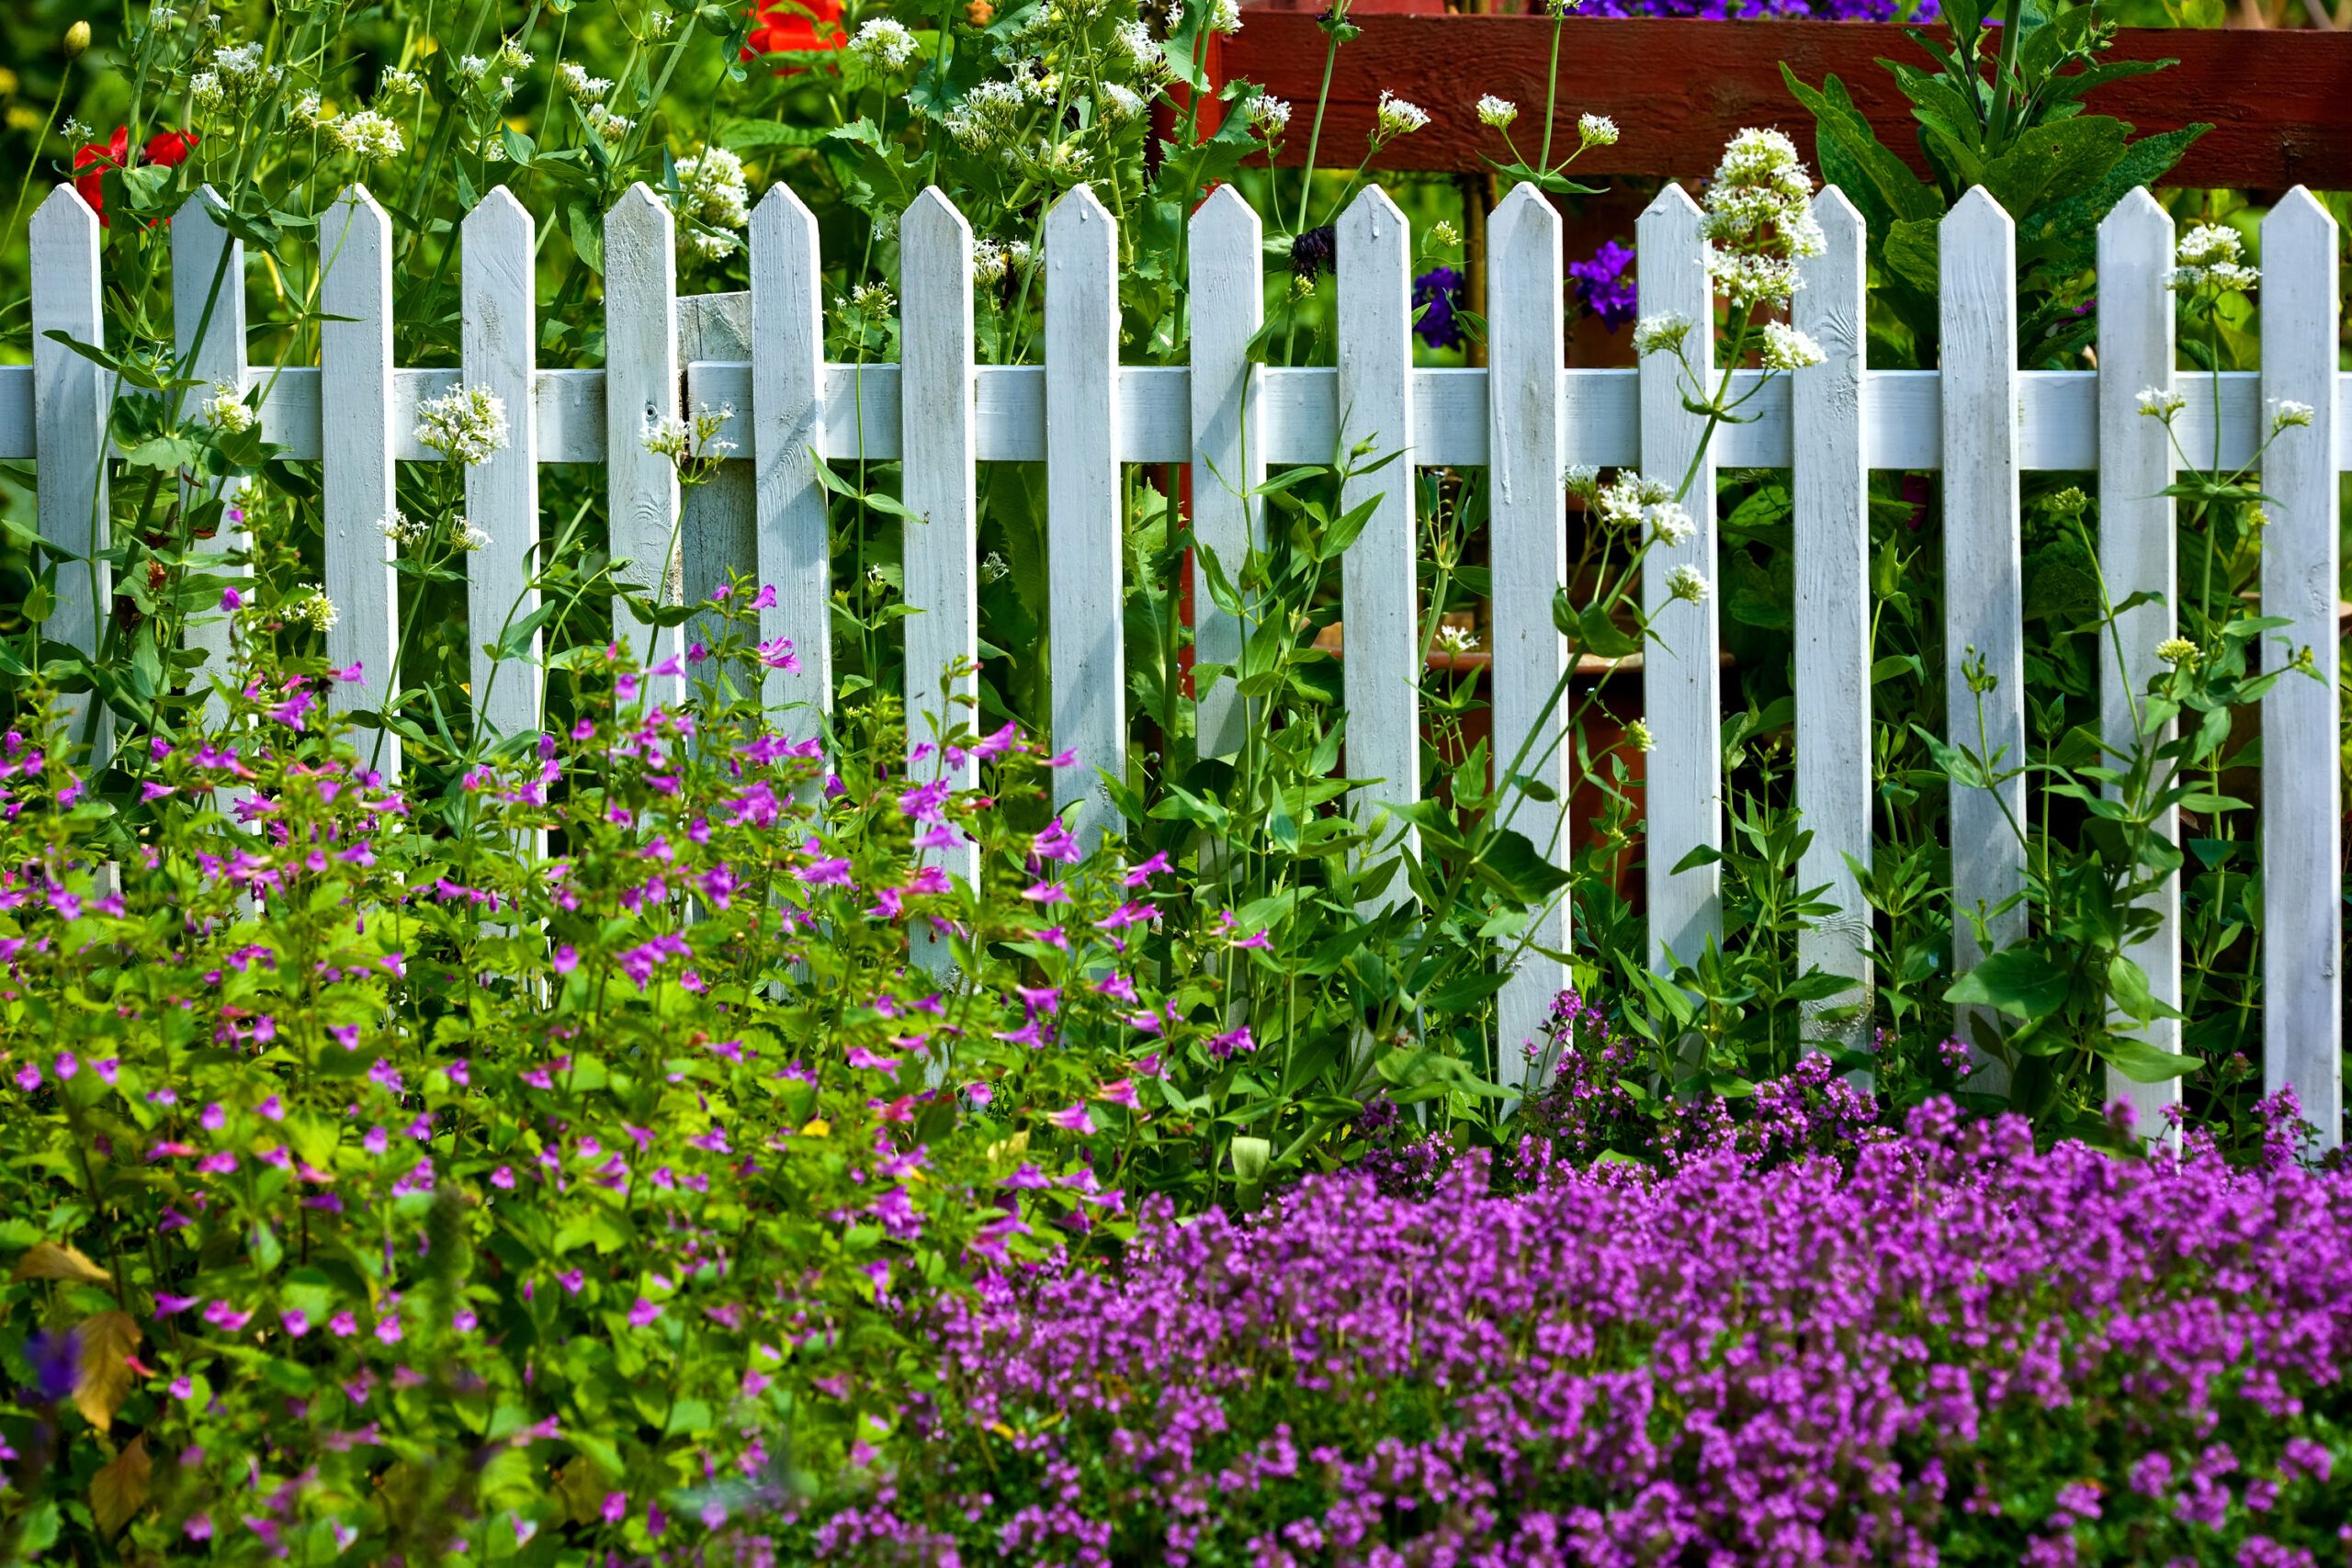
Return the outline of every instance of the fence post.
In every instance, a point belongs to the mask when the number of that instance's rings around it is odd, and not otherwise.
[[[1714,598],[1717,589],[1716,462],[1712,451],[1699,457],[1685,503],[1695,528],[1679,547],[1658,544],[1644,560],[1643,605],[1656,636],[1644,649],[1645,715],[1655,742],[1646,762],[1645,873],[1652,968],[1668,973],[1671,957],[1692,963],[1720,933],[1720,870],[1712,861],[1678,873],[1676,867],[1694,851],[1721,847],[1720,639]],[[1672,312],[1695,322],[1687,341],[1692,364],[1711,394],[1713,367],[1713,289],[1706,272],[1699,209],[1680,186],[1668,184],[1637,220],[1639,310],[1645,315]],[[1641,471],[1646,478],[1672,486],[1693,466],[1705,422],[1684,408],[1678,361],[1662,352],[1644,357],[1639,371]],[[1668,585],[1670,573],[1687,564],[1705,576],[1709,596],[1695,604],[1675,599]]]
[[[1947,739],[1979,754],[1995,774],[2019,770],[2026,763],[2020,581],[2019,395],[2017,344],[2014,220],[1982,186],[1973,188],[1939,223],[1939,248]],[[1967,918],[2023,892],[2025,865],[2023,774],[2018,773],[1991,789],[1951,784],[1950,815],[1954,908],[1954,972],[1966,973],[1984,956]],[[2006,1093],[2008,1074],[1982,1052],[1979,1031],[1992,1024],[1987,1009],[1962,1007],[1956,1021],[1961,1036],[1979,1047],[1975,1087]],[[2022,899],[1987,920],[1987,933],[1996,950],[2023,940],[2029,928]]]
[[[399,578],[392,566],[397,547],[381,526],[397,507],[393,436],[392,237],[389,217],[364,186],[355,185],[331,208],[322,225],[321,344],[323,586],[339,616],[326,636],[329,662],[337,668],[359,667],[361,681],[334,682],[329,700],[338,713],[369,705],[383,714],[398,693]],[[388,778],[401,772],[401,740],[387,726],[371,750]],[[333,417],[325,416],[331,388]]]
[[[44,542],[81,558],[54,562],[55,603],[42,628],[43,639],[72,647],[95,662],[102,616],[110,612],[113,598],[111,568],[98,557],[110,547],[107,455],[111,390],[109,373],[69,345],[48,337],[52,331],[97,347],[104,344],[99,220],[69,183],[56,187],[34,214],[29,229],[37,519]],[[68,732],[77,739],[89,728],[91,773],[103,769],[112,744],[111,715],[94,692],[60,699]]]
[[[1117,818],[1097,772],[1124,780],[1126,734],[1124,662],[1122,477],[1117,455],[1119,314],[1116,223],[1087,185],[1067,192],[1047,215],[1045,225],[1046,306],[1045,345],[1052,745],[1076,756],[1076,765],[1056,773],[1056,809],[1080,803],[1070,831],[1087,851],[1097,850],[1101,835],[1118,832]]]
[[[633,183],[605,217],[605,414],[609,541],[613,558],[629,562],[626,582],[659,605],[677,604],[680,592],[680,485],[673,459],[647,449],[648,428],[681,412],[673,219],[664,202],[643,182]],[[657,628],[616,596],[613,606],[616,638],[628,644],[650,670],[682,651],[681,628]],[[649,676],[645,690],[649,700],[675,702],[684,694],[684,679]]]
[[[1871,1032],[1871,915],[1855,866],[1869,866],[1872,851],[1870,495],[1864,404],[1867,349],[1867,276],[1864,220],[1841,190],[1827,186],[1812,203],[1826,242],[1824,254],[1804,265],[1804,286],[1793,301],[1794,323],[1819,343],[1825,361],[1792,376],[1796,723],[1796,795],[1809,845],[1799,860],[1800,888],[1825,888],[1834,912],[1804,926],[1798,936],[1798,966],[1851,979],[1854,986],[1833,998],[1805,1004],[1804,1043],[1863,1049]],[[1829,1026],[1816,1017],[1826,1009],[1858,1008],[1853,1021]]]
[[[1262,501],[1254,493],[1264,479],[1266,466],[1258,367],[1250,361],[1250,345],[1262,324],[1261,220],[1232,185],[1224,185],[1210,196],[1192,216],[1190,231],[1191,397],[1193,451],[1191,479],[1192,529],[1194,538],[1195,664],[1226,665],[1228,673],[1199,694],[1196,716],[1197,752],[1204,759],[1234,756],[1243,748],[1250,706],[1236,691],[1247,626],[1213,603],[1204,557],[1212,553],[1228,580],[1238,583],[1248,551],[1263,545]]]
[[[1555,701],[1567,661],[1566,639],[1553,618],[1553,594],[1566,581],[1566,439],[1562,389],[1565,352],[1563,233],[1559,213],[1535,186],[1522,182],[1499,204],[1487,223],[1488,522],[1491,562],[1490,701],[1498,810],[1548,859],[1562,864],[1568,857],[1566,814],[1575,737],[1564,732],[1564,702]],[[1544,951],[1567,952],[1572,917],[1565,889],[1519,935],[1500,939],[1519,957],[1498,998],[1497,1070],[1502,1087],[1526,1092],[1541,1085],[1552,1064],[1529,1062],[1522,1048],[1535,1043],[1568,976],[1566,964]],[[1521,792],[1510,782],[1512,772],[1549,791],[1550,800]]]
[[[469,620],[475,734],[512,739],[537,732],[541,710],[540,633],[535,626],[512,658],[497,659],[491,652],[539,609],[536,576],[538,536],[538,461],[535,401],[536,333],[533,222],[507,186],[492,188],[463,220],[461,231],[461,356],[463,383],[486,387],[503,400],[510,435],[508,447],[468,470],[465,482],[469,522],[489,535],[489,542],[469,559]]]
[[[1343,511],[1374,502],[1372,514],[1343,556],[1341,612],[1346,773],[1369,782],[1356,792],[1351,809],[1358,822],[1369,827],[1385,812],[1418,800],[1420,765],[1419,726],[1419,670],[1415,538],[1415,432],[1412,405],[1412,274],[1409,222],[1383,188],[1370,185],[1351,203],[1337,225],[1338,265],[1346,281],[1337,303],[1337,392],[1341,446],[1373,442],[1374,457],[1396,456],[1387,468],[1348,480],[1340,498]],[[1359,911],[1368,917],[1408,896],[1401,879]]]
[[[2100,638],[2101,734],[2113,761],[2136,748],[2147,684],[2163,669],[2154,650],[2176,628],[2176,503],[2162,492],[2173,482],[2173,457],[2167,427],[2140,412],[2137,393],[2149,388],[2170,391],[2175,380],[2176,302],[2167,282],[2174,249],[2174,222],[2143,186],[2127,194],[2101,222],[2098,235],[2098,395],[2099,560],[2106,593],[2118,605],[2140,592],[2154,598],[2119,615],[2111,636]],[[2177,1008],[2181,997],[2177,876],[2147,897],[2161,924],[2126,953],[2144,968],[2155,1000]],[[2165,1135],[2165,1111],[2180,1100],[2179,1079],[2140,1084],[2110,1066],[2107,1071],[2107,1097],[2130,1104],[2140,1137]],[[2177,1054],[2181,1048],[2180,1021],[2158,1017],[2138,1033],[2150,1045]],[[2166,808],[2159,829],[2167,840],[2177,842],[2177,810]]]
[[[757,567],[762,583],[775,588],[776,603],[762,614],[761,637],[791,639],[801,669],[797,675],[777,669],[764,671],[761,701],[771,711],[805,704],[811,734],[820,731],[831,694],[831,579],[826,497],[817,474],[817,447],[823,433],[823,339],[818,232],[815,219],[785,183],[777,182],[754,209],[751,233],[752,443],[756,503]]]
[[[182,375],[201,379],[207,386],[179,391],[181,412],[188,412],[187,400],[209,398],[214,385],[231,388],[239,398],[246,393],[246,323],[243,243],[228,235],[214,215],[221,204],[208,184],[190,195],[175,216],[170,238],[175,346]],[[215,603],[190,610],[184,639],[187,648],[204,651],[205,661],[188,673],[191,691],[200,691],[228,671],[231,626],[228,615]],[[243,557],[249,549],[248,529],[230,517],[241,488],[236,480],[181,486],[183,511],[217,497],[225,502],[209,554]],[[205,700],[206,723],[217,727],[226,716],[226,705],[216,694]],[[247,570],[223,562],[206,575],[244,578]]]
[[[905,619],[906,716],[910,748],[939,741],[966,720],[967,710],[943,698],[941,676],[953,662],[977,662],[977,433],[972,235],[965,218],[935,186],[920,195],[900,219],[901,299],[902,502],[916,519],[903,526],[902,565],[905,602],[915,613]],[[929,773],[966,790],[977,783],[978,767],[969,758],[952,759],[941,746]],[[978,846],[961,838],[939,863],[954,875],[978,882]],[[957,677],[953,693],[968,697],[976,686],[971,677]]]
[[[2299,186],[2274,208],[2262,223],[2261,389],[2265,423],[2274,400],[2297,400],[2313,409],[2312,426],[2284,432],[2266,457],[2260,486],[2273,499],[2263,543],[2262,608],[2292,623],[2265,638],[2264,668],[2307,649],[2315,679],[2290,671],[2267,694],[2261,706],[2264,784],[2261,807],[2266,1090],[2294,1088],[2323,1149],[2337,1147],[2343,1136],[2341,954],[2343,936],[2338,614],[2339,518],[2337,356],[2340,313],[2337,224],[2309,191]]]

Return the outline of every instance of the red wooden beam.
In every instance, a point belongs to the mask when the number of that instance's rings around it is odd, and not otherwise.
[[[1576,174],[1692,177],[1711,171],[1726,139],[1746,127],[1779,127],[1810,149],[1812,118],[1788,94],[1778,67],[1783,59],[1809,85],[1837,73],[1884,141],[1924,172],[1909,104],[1877,58],[1931,66],[1897,24],[1577,17],[1565,24],[1555,148],[1584,111],[1610,115],[1623,129],[1622,141],[1579,159]],[[2108,85],[2090,96],[2089,109],[2129,120],[2143,135],[2201,120],[2213,124],[2165,183],[2204,187],[2352,189],[2352,31],[2120,29],[2110,59],[2178,59],[2171,70]],[[1366,14],[1357,6],[1362,35],[1340,50],[1323,136],[1323,162],[1350,165],[1362,152],[1380,92],[1388,89],[1430,111],[1430,127],[1391,143],[1375,166],[1404,170],[1476,172],[1500,141],[1476,120],[1476,100],[1491,92],[1520,103],[1519,145],[1532,156],[1540,137],[1552,22],[1530,16]],[[1325,39],[1309,12],[1250,8],[1241,32],[1223,41],[1223,72],[1258,84],[1295,106],[1283,161],[1303,163],[1324,62]]]

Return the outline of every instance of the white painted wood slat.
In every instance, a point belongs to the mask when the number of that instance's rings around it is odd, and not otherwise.
[[[754,209],[752,227],[751,322],[753,349],[749,399],[734,404],[753,421],[750,439],[738,447],[752,458],[757,511],[757,570],[762,583],[775,589],[776,604],[762,615],[762,639],[787,638],[801,667],[796,675],[775,668],[765,672],[762,700],[770,710],[799,707],[786,722],[813,734],[832,691],[831,618],[831,570],[826,499],[816,471],[816,452],[824,440],[825,420],[821,282],[816,220],[785,184],[777,183]]]
[[[1121,828],[1101,775],[1124,779],[1126,734],[1123,615],[1123,502],[1115,399],[1119,334],[1117,237],[1114,220],[1083,184],[1065,195],[1047,216],[1045,227],[1045,335],[1046,485],[1050,557],[1049,596],[1052,744],[1057,752],[1073,752],[1076,763],[1056,773],[1056,808],[1077,807],[1069,829],[1089,852]]]
[[[490,539],[469,561],[469,631],[475,732],[511,739],[537,732],[541,712],[541,635],[535,630],[515,657],[494,661],[490,651],[539,607],[535,580],[538,537],[538,486],[534,368],[537,356],[533,221],[506,186],[492,189],[463,221],[460,233],[460,336],[463,384],[489,388],[503,403],[509,432],[508,447],[466,471],[468,519]]]
[[[2166,284],[2174,245],[2174,222],[2143,187],[2129,192],[2100,224],[2098,238],[2098,555],[2105,591],[2114,604],[2145,592],[2155,600],[2123,612],[2100,649],[2101,734],[2119,767],[2137,746],[2148,682],[2162,669],[2154,651],[2176,629],[2176,505],[2160,491],[2172,482],[2173,454],[2165,427],[2138,409],[2141,389],[2171,388],[2175,373],[2175,298]],[[2179,889],[2175,877],[2146,900],[2161,921],[2157,930],[2129,951],[2148,975],[2152,995],[2174,1008],[2180,1000]],[[2180,1100],[2179,1079],[2139,1084],[2110,1066],[2107,1074],[2108,1100],[2130,1104],[2139,1136],[2155,1138],[2167,1132],[2165,1111]],[[2181,1048],[2180,1021],[2158,1018],[2138,1032],[2150,1045],[2177,1054]],[[2177,840],[2177,811],[2165,811],[2161,831]]]
[[[1948,459],[1943,486],[1943,581],[1948,741],[1978,754],[1997,774],[2025,765],[2015,236],[2014,221],[1981,186],[1969,191],[1939,224],[1943,446]],[[1951,785],[1950,811],[1954,911],[1954,969],[1964,974],[1984,955],[1968,917],[1984,912],[1993,949],[2007,947],[2028,934],[2028,915],[2022,902],[1991,914],[2025,886],[2024,783],[2021,773],[1993,789]],[[1994,1021],[1980,1009],[1963,1007],[1958,1021],[1961,1035],[1981,1048]],[[1972,1086],[2004,1092],[2007,1073],[1989,1060],[1972,1080]],[[1992,684],[1980,694],[1973,689],[1968,671],[1973,660]]]
[[[970,709],[947,699],[972,695],[973,682],[961,677],[944,694],[942,677],[959,660],[977,665],[977,498],[972,238],[967,220],[934,186],[925,190],[901,219],[901,337],[906,356],[902,383],[904,428],[915,434],[902,460],[902,502],[922,521],[905,524],[902,565],[906,602],[917,612],[904,620],[907,720],[910,747],[934,746],[923,777],[945,777],[959,790],[977,782],[977,766],[967,759],[957,764],[936,743],[971,718]],[[978,877],[978,847],[966,839],[933,861],[968,882]]]
[[[329,662],[338,669],[359,668],[361,680],[335,682],[329,698],[336,710],[381,709],[398,692],[399,580],[392,567],[395,547],[382,527],[396,507],[391,263],[392,233],[389,216],[363,186],[354,186],[329,210],[322,220],[322,378],[337,388],[336,418],[321,423],[324,589],[340,613],[326,637]],[[401,773],[401,741],[388,731],[365,742],[366,750],[389,778]]]
[[[2324,1149],[2336,1147],[2342,1137],[2342,822],[2339,682],[2340,489],[2330,454],[2338,448],[2340,412],[2329,391],[2335,386],[2341,318],[2338,225],[2309,191],[2299,186],[2273,209],[2262,224],[2261,389],[2266,406],[2285,400],[2314,407],[2312,427],[2285,430],[2266,456],[2260,485],[2273,500],[2264,540],[2261,592],[2264,614],[2290,617],[2292,625],[2267,636],[2264,668],[2305,649],[2318,680],[2290,671],[2262,701],[2265,1076],[2267,1091],[2293,1087]]]
[[[1643,604],[1655,637],[1644,649],[1645,713],[1656,743],[1646,761],[1646,886],[1652,967],[1668,973],[1673,961],[1694,962],[1721,929],[1719,868],[1710,863],[1678,872],[1675,867],[1695,850],[1721,845],[1720,640],[1716,614],[1716,452],[1698,456],[1705,421],[1684,408],[1679,366],[1671,355],[1653,354],[1640,365],[1640,471],[1652,480],[1677,486],[1697,463],[1683,503],[1696,526],[1684,544],[1655,547],[1644,562]],[[1712,396],[1713,369],[1713,291],[1705,270],[1698,208],[1679,186],[1668,184],[1637,220],[1639,310],[1645,315],[1673,312],[1698,323],[1687,339],[1690,359]],[[1708,597],[1695,604],[1672,597],[1668,577],[1682,565],[1696,569],[1709,583]]]
[[[1553,599],[1567,578],[1564,424],[1558,370],[1565,356],[1562,226],[1559,214],[1536,186],[1522,183],[1497,208],[1487,227],[1491,465],[1488,480],[1494,775],[1510,828],[1525,835],[1541,853],[1565,866],[1569,850],[1566,817],[1574,748],[1557,688],[1567,661],[1567,643],[1553,618]],[[1525,1091],[1551,1069],[1527,1057],[1568,977],[1566,964],[1548,953],[1567,952],[1572,917],[1564,893],[1519,935],[1502,940],[1517,961],[1498,998],[1498,1067],[1504,1087]],[[1548,788],[1549,801],[1509,784],[1511,773]]]
[[[1824,362],[1793,373],[1790,385],[1793,447],[1799,456],[1792,470],[1797,803],[1811,842],[1800,861],[1797,879],[1804,891],[1822,886],[1834,911],[1804,929],[1798,940],[1799,966],[1850,978],[1855,985],[1839,996],[1807,1006],[1808,1014],[1862,1006],[1860,1015],[1841,1024],[1807,1020],[1806,1042],[1860,1050],[1869,1043],[1871,919],[1854,866],[1871,864],[1872,834],[1870,493],[1863,389],[1867,344],[1867,273],[1864,220],[1843,193],[1832,186],[1817,195],[1813,208],[1826,238],[1825,253],[1804,265],[1804,286],[1793,299],[1793,323],[1821,345]]]
[[[246,323],[243,243],[228,235],[215,216],[221,207],[217,194],[209,185],[189,195],[172,225],[172,278],[175,348],[183,375],[201,379],[206,385],[183,391],[182,414],[192,414],[220,388],[243,396],[246,389]],[[201,690],[228,674],[231,629],[228,615],[212,603],[191,610],[184,638],[187,647],[205,651],[206,662],[188,675],[190,690]],[[191,544],[192,554],[244,557],[249,549],[249,534],[237,503],[239,486],[230,481],[180,487],[184,508],[218,497],[227,502],[212,539]],[[248,577],[248,569],[219,561],[190,569],[190,576]],[[226,703],[215,694],[206,704],[207,723],[217,725],[226,716]]]
[[[42,637],[96,656],[102,615],[113,604],[111,568],[98,557],[110,547],[107,453],[111,377],[96,363],[49,335],[52,331],[94,346],[104,346],[99,221],[70,184],[56,187],[35,213],[29,228],[37,522],[42,539],[80,559],[55,561],[55,605],[41,629]],[[93,695],[85,693],[61,697],[61,712],[72,738],[90,737],[92,770],[103,765],[112,748],[111,716],[101,705],[92,720]]]
[[[1337,394],[1342,446],[1370,444],[1368,457],[1397,456],[1385,468],[1348,479],[1340,495],[1343,512],[1373,501],[1374,512],[1342,558],[1343,693],[1346,720],[1344,765],[1348,777],[1367,781],[1350,803],[1358,822],[1373,826],[1388,811],[1418,800],[1419,779],[1419,688],[1420,673],[1415,538],[1415,469],[1419,461],[1410,398],[1413,280],[1410,222],[1384,190],[1373,186],[1355,197],[1338,222],[1338,265],[1349,281],[1337,296]],[[1394,903],[1404,890],[1401,877],[1368,909]]]
[[[1196,542],[1193,585],[1195,662],[1236,667],[1249,627],[1213,603],[1199,549],[1212,553],[1228,580],[1238,582],[1249,550],[1263,547],[1262,501],[1253,493],[1266,474],[1262,378],[1250,360],[1249,346],[1262,324],[1262,224],[1236,187],[1226,184],[1209,197],[1193,214],[1190,225],[1191,396],[1191,528]],[[1232,758],[1244,748],[1249,705],[1238,694],[1230,673],[1200,694],[1196,716],[1197,752],[1203,758]]]
[[[754,466],[741,450],[729,452],[705,482],[683,493],[680,509],[679,543],[682,602],[692,606],[711,605],[713,592],[735,571],[754,572],[757,569],[756,493]],[[681,358],[751,355],[751,297],[747,292],[734,291],[680,297],[677,316]],[[720,673],[714,665],[692,660],[692,645],[715,646],[718,615],[707,609],[685,625],[683,635],[688,646],[687,677],[690,686],[709,682],[714,690]],[[759,692],[763,686],[749,670],[727,671],[741,693]]]
[[[603,231],[605,270],[606,470],[610,545],[624,583],[660,604],[678,603],[680,565],[677,540],[680,487],[673,460],[649,449],[646,435],[663,421],[684,417],[691,432],[692,409],[681,410],[676,295],[674,220],[667,206],[644,182],[634,183],[605,216]],[[615,637],[628,642],[649,670],[676,657],[684,647],[678,627],[664,631],[639,618],[623,599],[615,599]],[[646,682],[650,700],[673,703],[684,694],[684,679],[655,677]]]

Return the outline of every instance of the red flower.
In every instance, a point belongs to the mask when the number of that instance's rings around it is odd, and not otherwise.
[[[750,12],[754,22],[741,57],[747,62],[766,54],[839,50],[845,42],[845,33],[839,24],[842,9],[842,0],[780,0]],[[795,74],[801,67],[780,67],[778,74]]]
[[[103,175],[107,170],[128,167],[128,128],[119,126],[107,144],[90,143],[75,151],[73,162],[74,184],[85,203],[99,215],[102,225],[109,223],[104,211]],[[168,168],[184,164],[199,139],[194,131],[163,131],[151,138],[142,148],[141,161]]]

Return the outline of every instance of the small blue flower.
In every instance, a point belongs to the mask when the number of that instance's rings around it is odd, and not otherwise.
[[[1411,300],[1417,311],[1415,331],[1432,350],[1459,347],[1464,340],[1456,316],[1464,279],[1461,273],[1452,267],[1438,266],[1416,278]]]

